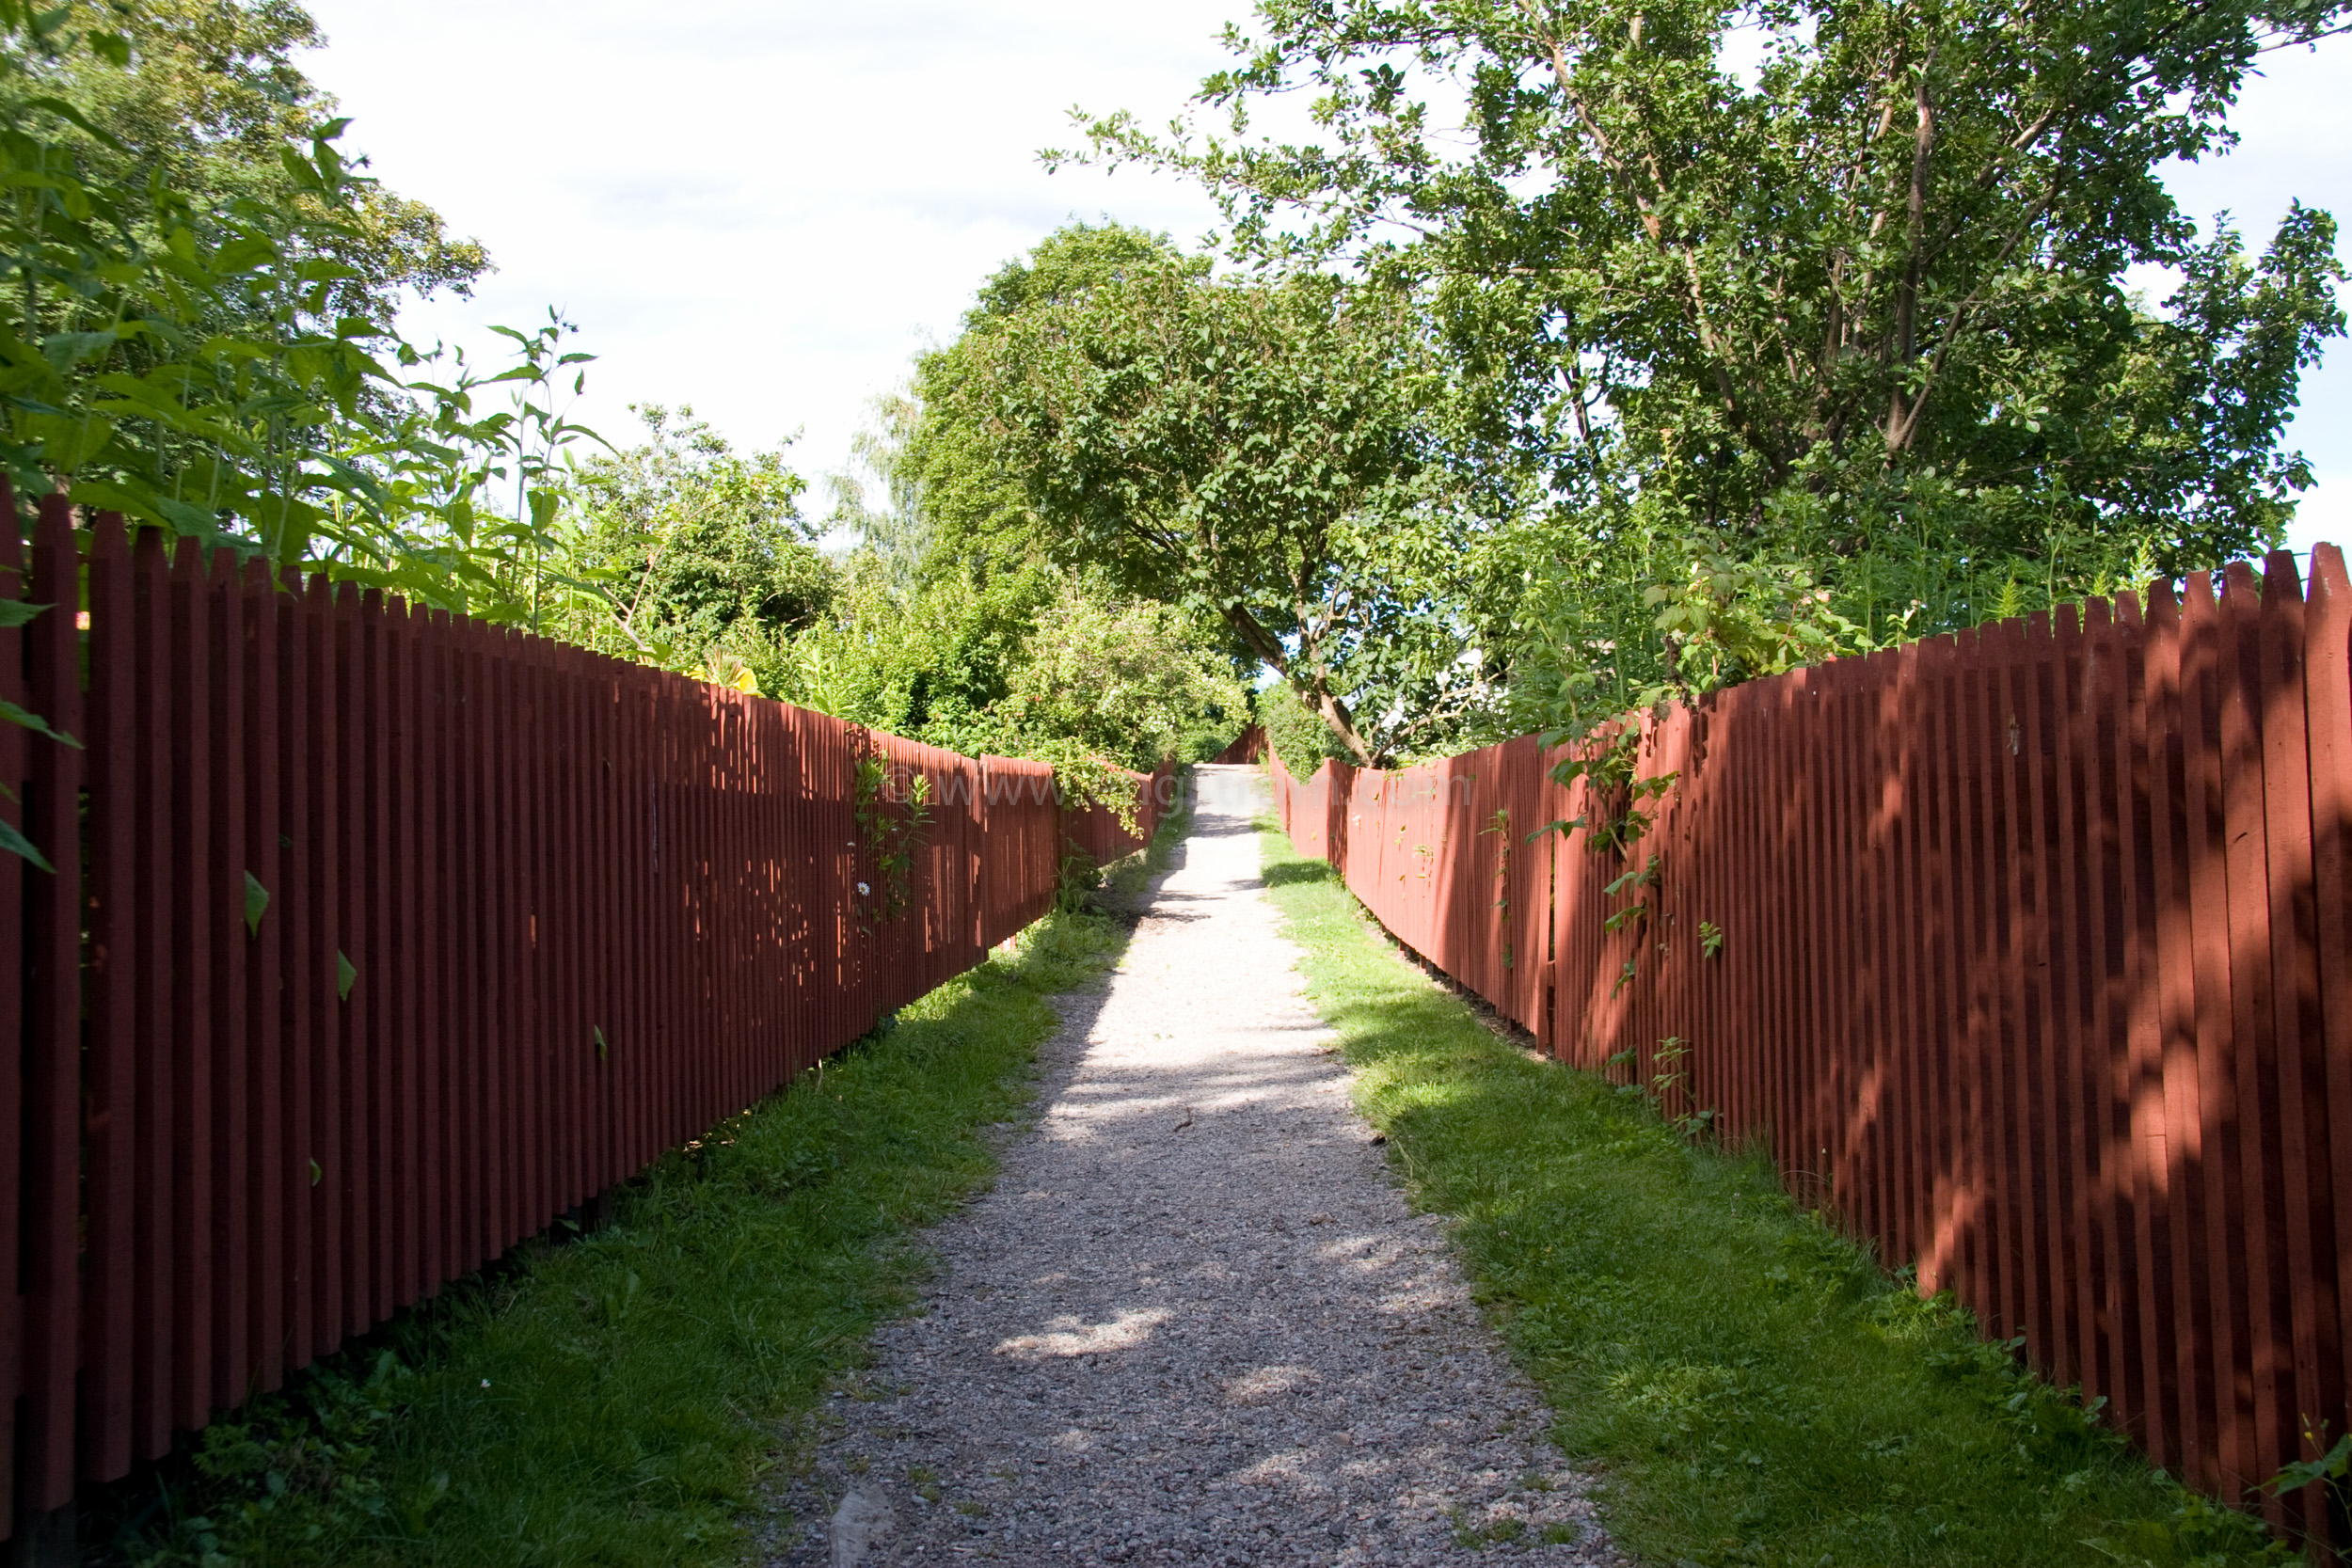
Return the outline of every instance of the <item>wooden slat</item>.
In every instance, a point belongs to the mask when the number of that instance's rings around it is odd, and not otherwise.
[[[26,835],[55,869],[24,877],[24,1007],[19,1263],[24,1296],[23,1367],[19,1399],[17,1505],[20,1515],[55,1510],[71,1500],[74,1473],[74,1374],[80,1359],[79,1224],[82,845],[78,811],[84,752],[35,736],[31,743],[23,816]],[[24,635],[28,706],[56,730],[78,738],[85,729],[76,621],[83,600],[70,505],[55,495],[40,498],[33,535],[30,601],[52,607],[35,618]]]
[[[239,1170],[246,1227],[242,1251],[246,1303],[245,1357],[251,1391],[275,1389],[284,1382],[286,1331],[283,1252],[289,1177],[284,1099],[280,938],[286,927],[280,863],[283,823],[279,808],[278,603],[264,564],[257,560],[226,578],[225,603],[239,626],[245,707],[243,772],[244,857],[233,870],[246,950],[243,1092],[247,1120]],[[248,877],[259,881],[270,903],[258,924],[252,923]]]
[[[2332,1440],[2305,1434],[2306,1424],[2343,1388],[2333,1270],[2317,1266],[2333,1252],[2322,1025],[2319,1015],[2312,787],[2305,682],[2305,606],[2293,555],[2281,550],[2268,557],[2263,578],[2256,641],[2260,673],[2263,811],[2271,1029],[2275,1046],[2275,1161],[2281,1245],[2274,1259],[2289,1365],[2278,1369],[2282,1420],[2272,1455],[2281,1464],[2323,1454]],[[2291,1523],[2325,1520],[2327,1489],[2316,1483],[2286,1501]]]
[[[2319,979],[2319,1049],[2325,1064],[2324,1108],[2317,1116],[2328,1129],[2327,1175],[2332,1243],[2315,1260],[2315,1268],[2332,1280],[2338,1321],[2318,1330],[2333,1347],[2333,1362],[2323,1362],[2323,1383],[2340,1407],[2352,1353],[2352,591],[2342,552],[2325,544],[2313,551],[2304,626],[2305,719],[2312,793],[2312,873],[2314,928],[2313,968]],[[2347,1545],[2343,1521],[2329,1517],[2329,1544],[2340,1552]]]
[[[320,582],[333,650],[333,721],[330,740],[335,761],[335,809],[330,817],[334,847],[336,942],[327,959],[335,978],[328,1016],[342,1090],[336,1107],[340,1160],[326,1175],[340,1227],[337,1269],[342,1303],[339,1334],[347,1335],[375,1321],[375,1214],[377,1069],[372,1037],[372,997],[380,985],[371,986],[360,963],[369,950],[374,883],[370,875],[374,830],[367,736],[383,711],[372,699],[370,665],[357,587]],[[352,976],[347,993],[342,981],[346,962]]]
[[[12,1531],[17,1516],[18,1398],[25,1389],[24,1338],[26,1305],[20,1270],[9,1270],[0,1296],[0,1531]],[[0,1128],[22,1129],[24,1116],[24,1085],[29,1055],[24,1030],[28,975],[24,961],[0,965],[0,1017],[20,1026],[0,1032]],[[25,805],[32,736],[22,726],[0,722],[0,815],[22,832],[33,825]],[[0,597],[32,602],[20,512],[8,478],[0,473]],[[43,875],[19,855],[0,850],[0,951],[21,958],[28,954],[24,926],[26,877]],[[0,1161],[0,1258],[21,1258],[24,1231],[22,1171]],[[0,626],[0,697],[28,708],[22,629]]]
[[[2292,1410],[2282,1406],[2280,1382],[2290,1354],[2283,1323],[2282,1220],[2268,1161],[2276,1131],[2277,1047],[2270,1009],[2272,980],[2265,916],[2269,901],[2264,841],[2261,718],[2265,705],[2259,647],[2259,590],[2249,568],[2239,562],[2230,569],[2219,612],[2218,666],[2224,869],[2227,880],[2227,944],[2234,1069],[2233,1115],[2226,1129],[2233,1180],[2233,1234],[2238,1244],[2250,1358],[2244,1369],[2251,1398],[2251,1420],[2242,1435],[2239,1483],[2250,1487],[2267,1477]]]
[[[105,1481],[126,1474],[131,1462],[138,1190],[137,1154],[142,1139],[138,1088],[137,983],[144,958],[138,940],[136,664],[129,543],[119,516],[95,518],[88,564],[88,689],[85,734],[87,950],[82,996],[87,1018],[82,1069],[83,1295],[78,1473]]]
[[[12,1531],[17,1516],[18,1398],[24,1390],[25,1300],[20,1270],[10,1270],[0,1294],[0,1531]],[[29,1055],[22,1025],[25,1016],[27,973],[22,961],[0,966],[0,1017],[21,1025],[0,1033],[0,1128],[20,1129],[24,1123],[24,1082]],[[32,826],[25,809],[30,734],[19,725],[0,722],[0,815],[21,832]],[[0,597],[31,602],[20,515],[11,484],[0,473]],[[24,878],[42,875],[20,856],[0,850],[0,951],[25,956]],[[0,1258],[21,1257],[24,1196],[21,1170],[0,1163]],[[23,631],[0,626],[0,697],[27,707]]]
[[[183,1066],[176,1056],[173,959],[177,891],[169,877],[178,864],[174,812],[183,785],[173,770],[174,619],[166,543],[158,529],[139,531],[133,551],[135,769],[132,786],[136,814],[135,863],[147,880],[135,901],[136,946],[143,958],[135,980],[138,1119],[146,1130],[136,1150],[135,1367],[132,1383],[131,1440],[134,1460],[151,1460],[168,1450],[175,1427],[176,1324],[183,1295],[179,1266],[176,1148],[180,1104],[186,1092]]]
[[[327,1354],[341,1344],[353,1319],[349,1199],[355,1156],[348,1106],[362,1091],[355,1073],[339,990],[339,958],[347,941],[344,891],[358,815],[345,794],[346,756],[342,632],[333,587],[323,572],[302,583],[307,694],[309,832],[306,840],[306,890],[315,927],[303,950],[312,1072],[310,1127],[316,1171],[311,1177],[311,1356]]]

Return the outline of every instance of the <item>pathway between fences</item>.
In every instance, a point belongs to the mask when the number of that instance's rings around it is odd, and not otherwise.
[[[1204,766],[1191,835],[1152,897],[1120,970],[1105,982],[1060,1000],[1065,1025],[1046,1050],[1040,1120],[1007,1148],[998,1185],[932,1234],[943,1261],[922,1313],[883,1331],[864,1378],[828,1402],[815,1464],[785,1497],[771,1562],[841,1565],[936,1561],[1379,1564],[1621,1561],[1594,1524],[1582,1483],[1547,1442],[1541,1402],[1483,1326],[1434,1216],[1411,1214],[1346,1094],[1347,1077],[1293,974],[1294,950],[1260,891],[1255,769]],[[1523,1540],[1466,1549],[1457,1535],[1523,1520]],[[1574,1544],[1543,1544],[1546,1525],[1573,1528]]]
[[[78,738],[75,745],[0,723],[0,798],[48,865],[0,852],[1,964],[0,1172],[0,1255],[17,1265],[0,1302],[0,1538],[56,1539],[77,1482],[103,1482],[630,1176],[962,971],[1051,908],[1072,850],[1107,861],[1147,843],[1171,774],[1136,775],[1130,814],[1062,801],[1045,763],[958,755],[733,690],[212,551],[75,511],[43,496],[25,573],[14,529],[0,528],[0,594],[56,609],[0,634],[0,694]]]

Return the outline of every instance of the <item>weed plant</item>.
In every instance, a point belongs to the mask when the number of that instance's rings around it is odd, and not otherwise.
[[[906,1008],[888,1026],[657,1164],[620,1192],[613,1223],[592,1235],[545,1235],[302,1376],[290,1393],[258,1399],[185,1443],[174,1460],[102,1498],[87,1526],[101,1560],[145,1564],[671,1565],[735,1560],[767,1473],[793,1456],[796,1430],[831,1381],[860,1364],[874,1325],[906,1308],[928,1266],[914,1232],[988,1183],[996,1165],[989,1129],[1025,1112],[1036,1049],[1057,1025],[1046,997],[1083,983],[1114,963],[1125,928],[1099,913],[1060,912],[1024,932],[1015,947]],[[1185,828],[1180,812],[1154,841],[1160,863]]]
[[[1924,1302],[1861,1249],[1788,1199],[1768,1162],[1697,1147],[1662,1121],[1641,1093],[1535,1058],[1403,958],[1325,864],[1298,857],[1281,832],[1263,823],[1267,880],[1303,953],[1309,990],[1355,1069],[1358,1104],[1381,1132],[1417,1205],[1456,1217],[1454,1236],[1486,1312],[1556,1412],[1555,1440],[1597,1475],[1609,1527],[1643,1560],[1709,1568],[2112,1563],[2186,1568],[2296,1560],[2253,1520],[2185,1493],[2069,1396],[2024,1371],[2011,1346],[1981,1341],[1970,1316],[1946,1297]]]

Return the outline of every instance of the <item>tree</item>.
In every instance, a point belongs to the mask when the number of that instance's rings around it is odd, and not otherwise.
[[[0,74],[12,117],[41,114],[33,100],[50,97],[73,110],[73,119],[49,114],[58,142],[72,150],[88,177],[138,188],[154,181],[183,197],[199,223],[245,202],[323,218],[329,209],[280,156],[280,148],[303,145],[337,119],[335,99],[318,89],[293,63],[294,54],[326,42],[311,16],[293,0],[75,0],[46,20],[50,34],[94,40],[98,46],[52,51],[17,42],[14,71]],[[317,230],[318,249],[350,274],[333,280],[330,314],[390,320],[399,291],[467,293],[491,263],[479,243],[453,238],[433,208],[371,182],[355,186],[332,228]]]
[[[326,135],[277,147],[281,180],[306,193],[300,205],[243,201],[208,211],[159,178],[135,182],[79,146],[106,134],[75,123],[78,111],[36,90],[91,53],[120,54],[120,38],[58,30],[55,13],[33,13],[11,2],[0,6],[0,264],[7,272],[7,315],[0,319],[0,393],[9,411],[4,457],[27,494],[70,478],[80,499],[209,539],[225,531],[290,562],[304,559],[335,498],[368,490],[365,478],[326,459],[368,413],[368,397],[397,386],[375,354],[389,334],[373,319],[327,317],[323,294],[336,270],[318,256],[342,234],[360,183]]]
[[[1116,224],[1077,224],[1057,230],[1026,256],[1010,261],[983,283],[958,341],[919,356],[911,393],[920,417],[868,452],[884,453],[893,486],[921,494],[927,569],[989,572],[996,562],[1025,562],[1048,554],[1048,532],[1033,506],[1025,476],[1006,460],[979,380],[987,368],[977,349],[982,336],[1019,317],[1074,305],[1099,286],[1115,283],[1140,268],[1172,265],[1205,278],[1208,261],[1181,256],[1165,236]]]
[[[430,269],[376,232],[390,218],[439,233],[428,212],[396,204],[337,150],[342,121],[310,122],[325,103],[285,62],[287,51],[315,35],[298,8],[172,0],[48,10],[0,3],[0,260],[8,309],[0,318],[0,393],[8,416],[0,452],[26,494],[70,480],[77,499],[204,540],[353,577],[447,609],[524,622],[534,615],[554,493],[544,481],[557,451],[580,433],[555,411],[559,379],[577,384],[583,354],[563,351],[567,323],[510,335],[523,362],[495,376],[525,398],[514,410],[475,410],[485,377],[455,356],[418,355],[389,325],[398,289],[472,276],[473,262],[450,250]],[[484,517],[475,501],[494,481],[518,484],[511,518]],[[438,377],[405,386],[387,361]]]
[[[1268,0],[1262,42],[1231,38],[1242,63],[1204,82],[1200,103],[1230,117],[1225,135],[1156,138],[1123,113],[1090,121],[1094,155],[1189,170],[1225,201],[1237,255],[1288,267],[1343,262],[1423,304],[1477,409],[1456,420],[1459,460],[1519,497],[1489,580],[1522,582],[1528,610],[1479,609],[1591,687],[1638,688],[1669,655],[1642,595],[1710,558],[1817,577],[1861,641],[1976,621],[2021,586],[2057,596],[2236,555],[2276,540],[2310,471],[2280,441],[2301,372],[2342,326],[2333,219],[2298,206],[2258,259],[2222,224],[2201,240],[2162,188],[2158,166],[2227,144],[2226,110],[2258,55],[2334,26],[2336,0],[2099,0],[2078,5],[1687,0]],[[1252,104],[1303,87],[1313,93],[1317,142],[1268,143],[1248,135]],[[2132,297],[2123,275],[2141,261],[2178,267],[2186,279],[2160,311]],[[1762,46],[1762,65],[1743,78],[1725,63],[1734,32]],[[1462,104],[1458,135],[1436,105]]]
[[[1422,409],[1439,393],[1412,323],[1388,295],[1311,273],[1271,283],[1210,278],[1200,262],[1162,245],[1121,253],[1116,266],[1083,272],[1051,241],[1027,266],[1002,274],[969,318],[965,334],[929,372],[946,422],[984,435],[999,472],[1015,477],[1055,558],[1106,572],[1119,589],[1217,619],[1246,650],[1291,682],[1354,757],[1369,764],[1377,752],[1348,704],[1347,663],[1376,664],[1394,645],[1374,638],[1387,613],[1423,595],[1411,579],[1440,555],[1447,515],[1426,488]],[[1099,247],[1099,230],[1073,237]]]
[[[688,407],[631,405],[646,427],[648,440],[624,451],[594,454],[579,465],[572,483],[577,516],[564,539],[565,567],[575,579],[601,590],[579,600],[567,634],[590,646],[614,646],[673,661],[708,659],[713,649],[749,658],[768,642],[814,624],[837,591],[835,571],[814,548],[798,507],[805,482],[786,464],[781,449],[742,455]]]
[[[861,548],[886,571],[895,589],[914,590],[930,552],[932,523],[925,499],[922,470],[910,454],[922,420],[922,404],[909,388],[871,398],[868,407],[874,421],[852,436],[851,458],[866,478],[853,469],[828,476],[836,502],[828,523],[853,532]],[[868,496],[879,489],[882,505],[870,505]]]
[[[1040,740],[1067,739],[1083,752],[1147,772],[1169,756],[1189,760],[1212,754],[1249,721],[1249,697],[1229,664],[1202,644],[1182,612],[1154,601],[1091,594],[1073,579],[1039,618],[1010,675],[1004,703],[1007,722],[1014,733]]]

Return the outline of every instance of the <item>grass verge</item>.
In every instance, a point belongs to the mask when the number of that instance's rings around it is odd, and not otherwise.
[[[1980,1342],[1970,1316],[1946,1298],[1924,1303],[1857,1247],[1788,1201],[1767,1162],[1691,1146],[1657,1116],[1641,1093],[1533,1057],[1403,958],[1326,864],[1297,856],[1284,835],[1263,823],[1267,881],[1303,954],[1308,990],[1356,1070],[1357,1103],[1382,1132],[1418,1206],[1456,1217],[1455,1240],[1488,1315],[1551,1403],[1558,1443],[1598,1474],[1607,1521],[1622,1544],[1659,1565],[1935,1565],[2117,1563],[2179,1568],[2296,1560],[2255,1522],[2185,1493],[2062,1393],[2020,1370],[2007,1347]]]
[[[195,1436],[173,1461],[109,1496],[87,1517],[102,1561],[165,1564],[291,1563],[661,1565],[723,1562],[739,1557],[765,1472],[790,1454],[792,1430],[833,1378],[861,1363],[872,1328],[908,1306],[928,1264],[912,1233],[989,1182],[996,1166],[989,1129],[1025,1112],[1036,1051],[1057,1022],[1046,999],[1110,968],[1127,934],[1117,918],[1080,911],[1052,915],[1025,932],[1016,946],[903,1010],[888,1032],[868,1038],[656,1165],[622,1190],[613,1225],[570,1242],[544,1236],[304,1375],[289,1394],[262,1398]],[[1150,857],[1160,864],[1185,829],[1181,812],[1155,838]]]

